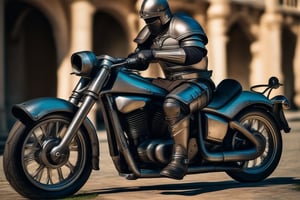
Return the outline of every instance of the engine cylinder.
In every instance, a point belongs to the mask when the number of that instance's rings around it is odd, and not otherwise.
[[[138,110],[125,115],[127,116],[125,118],[126,124],[126,132],[129,138],[129,139],[133,141],[134,145],[138,145],[140,141],[144,139],[148,134],[149,136],[148,118],[146,113],[142,110]]]

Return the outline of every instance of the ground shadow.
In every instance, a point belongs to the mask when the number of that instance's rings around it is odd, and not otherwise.
[[[78,194],[72,197],[82,197],[90,195],[96,195],[116,193],[123,193],[141,191],[146,191],[150,190],[161,191],[161,195],[174,195],[193,196],[206,193],[224,190],[237,188],[256,187],[265,187],[275,185],[295,185],[294,189],[300,190],[300,179],[296,179],[292,177],[276,177],[274,178],[270,178],[260,182],[254,183],[241,183],[234,181],[209,182],[195,182],[189,183],[167,184],[160,184],[147,186],[133,187],[118,187],[106,189],[101,189],[93,191],[88,192],[83,194]]]

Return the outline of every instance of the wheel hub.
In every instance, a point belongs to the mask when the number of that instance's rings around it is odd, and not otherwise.
[[[52,168],[59,168],[67,163],[67,162],[69,158],[70,152],[68,148],[61,152],[60,151],[60,155],[55,157],[55,159],[52,158],[50,154],[50,153],[53,148],[54,147],[58,145],[60,141],[59,139],[49,139],[44,142],[42,146],[42,150],[39,155],[40,159],[44,165],[45,165]]]

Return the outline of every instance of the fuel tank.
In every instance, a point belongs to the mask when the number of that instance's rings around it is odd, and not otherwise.
[[[130,94],[132,95],[137,94],[138,96],[142,95],[143,96],[164,97],[166,96],[167,92],[165,89],[159,87],[152,84],[151,79],[142,77],[137,74],[135,74],[131,72],[123,71],[119,71],[116,76],[116,78],[112,87],[109,92],[110,93]]]
[[[146,104],[155,100],[163,100],[166,95],[167,95],[167,91],[164,89],[152,84],[151,79],[142,77],[137,74],[131,72],[123,71],[119,71],[116,75],[115,79],[113,80],[112,87],[108,90],[103,93],[108,93],[112,95],[116,103],[117,109],[122,113],[129,113],[135,110],[143,108]]]

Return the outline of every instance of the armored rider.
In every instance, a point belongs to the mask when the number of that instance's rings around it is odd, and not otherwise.
[[[158,62],[163,70],[165,77],[154,79],[153,83],[167,90],[168,94],[165,99],[163,107],[170,132],[174,141],[172,157],[169,164],[160,171],[161,175],[171,178],[178,179],[182,179],[186,174],[188,167],[188,144],[190,120],[189,121],[190,114],[206,106],[211,99],[212,93],[214,85],[210,78],[212,72],[207,70],[207,51],[205,46],[208,41],[207,37],[201,26],[192,18],[186,14],[172,14],[167,0],[144,0],[141,6],[140,17],[145,21],[146,25],[140,32],[134,41],[138,44],[134,53],[130,54],[129,57],[135,57],[140,63],[132,68],[144,71],[150,62]]]

